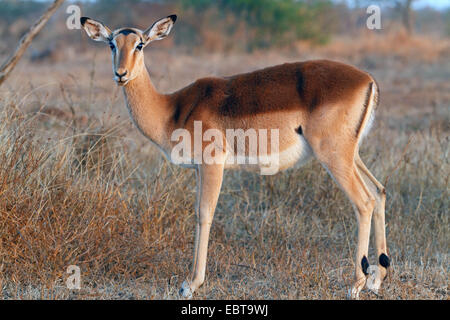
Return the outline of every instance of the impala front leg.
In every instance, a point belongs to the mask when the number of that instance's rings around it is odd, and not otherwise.
[[[194,250],[193,266],[192,275],[190,281],[184,281],[180,290],[180,295],[186,298],[191,298],[194,291],[203,284],[205,277],[205,273],[207,256],[208,242],[210,230],[214,214],[221,187],[223,175],[223,165],[218,164],[210,165],[201,164],[197,170],[197,191],[196,224],[196,232]]]

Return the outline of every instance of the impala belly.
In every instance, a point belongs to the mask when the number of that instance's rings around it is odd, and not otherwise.
[[[280,163],[280,170],[283,170],[295,165],[296,166],[302,166],[312,158],[312,152],[311,148],[306,140],[302,135],[297,135],[298,142],[294,144],[287,149],[283,151],[278,155]]]
[[[312,158],[312,150],[308,143],[303,136],[294,132],[296,136],[292,138],[293,142],[289,144],[285,144],[282,149],[277,152],[270,152],[266,156],[259,154],[256,156],[249,156],[248,153],[244,156],[240,155],[229,154],[226,161],[225,168],[229,169],[258,170],[262,171],[267,170],[267,174],[274,174],[278,172],[294,166],[302,166]]]

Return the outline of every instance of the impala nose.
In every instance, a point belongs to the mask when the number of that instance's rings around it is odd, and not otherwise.
[[[128,73],[127,70],[121,69],[117,69],[119,70],[115,71],[116,80],[119,82],[123,82],[127,80],[128,79],[124,78],[127,74]]]

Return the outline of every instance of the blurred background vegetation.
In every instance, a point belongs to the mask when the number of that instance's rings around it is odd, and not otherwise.
[[[224,52],[235,51],[245,51],[250,52],[271,47],[289,49],[295,48],[299,42],[320,46],[339,36],[353,36],[365,29],[367,16],[366,9],[369,4],[379,4],[383,9],[382,24],[383,30],[404,30],[408,33],[436,34],[447,38],[450,34],[450,10],[437,10],[429,7],[413,10],[414,1],[408,0],[387,1],[379,0],[371,1],[355,0],[349,1],[311,0],[98,0],[96,1],[67,1],[51,21],[45,32],[38,37],[43,40],[41,47],[48,51],[56,49],[68,40],[72,42],[81,42],[81,48],[84,48],[81,35],[66,28],[52,28],[57,22],[59,26],[68,16],[65,10],[70,3],[80,5],[83,14],[103,21],[112,28],[123,26],[147,27],[156,19],[171,13],[177,13],[180,17],[177,28],[177,32],[165,42],[164,47],[176,46],[189,51],[203,50]],[[48,5],[50,1],[22,0],[0,0],[0,54],[8,52],[30,25]]]

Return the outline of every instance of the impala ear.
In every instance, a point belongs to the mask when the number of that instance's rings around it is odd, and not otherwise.
[[[100,22],[86,17],[82,17],[80,20],[82,26],[84,30],[85,30],[89,37],[95,41],[98,41],[109,42],[112,34],[111,30]]]
[[[177,15],[171,15],[167,17],[159,20],[155,22],[152,26],[145,31],[144,30],[144,35],[146,38],[146,44],[150,43],[152,41],[157,40],[161,40],[168,36],[174,24],[177,19]]]

